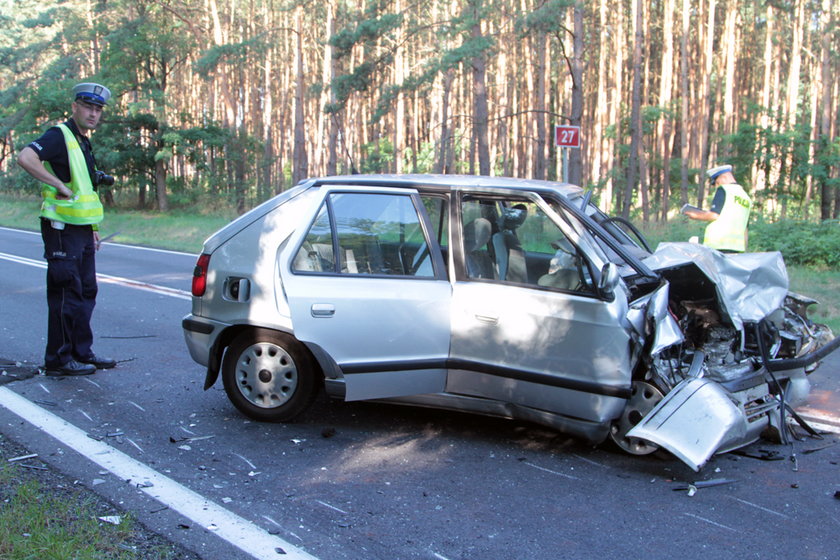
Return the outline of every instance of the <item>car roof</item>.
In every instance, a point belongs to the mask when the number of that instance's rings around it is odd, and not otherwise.
[[[528,191],[549,191],[573,199],[581,195],[584,189],[571,184],[558,182],[506,177],[497,177],[465,175],[423,174],[355,174],[314,178],[303,180],[295,186],[266,201],[237,218],[210,236],[204,243],[204,252],[212,252],[232,236],[288,200],[297,196],[310,189],[315,188],[341,185],[420,189],[424,187],[443,190],[455,189],[464,187],[481,188],[481,187]]]
[[[508,177],[496,177],[473,175],[413,174],[360,174],[352,175],[334,176],[310,179],[302,183],[312,186],[321,185],[337,185],[341,184],[359,186],[367,185],[411,188],[432,187],[458,188],[463,187],[488,187],[518,190],[550,190],[571,198],[583,192],[581,187],[567,183],[530,179],[524,179]]]

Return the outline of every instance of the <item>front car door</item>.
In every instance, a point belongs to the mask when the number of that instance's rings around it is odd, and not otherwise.
[[[371,399],[440,392],[444,390],[450,337],[449,312],[451,289],[436,232],[446,235],[439,224],[433,224],[417,190],[334,186],[324,190],[309,227],[302,228],[291,237],[280,257],[284,290],[290,307],[295,336],[311,348],[329,376],[331,371],[345,381],[345,400]],[[441,198],[431,205],[444,216],[446,200]]]
[[[627,296],[621,291],[609,302],[598,296],[592,280],[604,262],[597,257],[597,251],[573,217],[565,215],[559,205],[550,205],[535,193],[470,190],[460,191],[452,224],[462,224],[459,247],[462,265],[457,266],[452,299],[452,339],[448,392],[498,400],[534,410],[559,414],[592,424],[592,429],[618,416],[630,392],[630,339],[626,328]]]

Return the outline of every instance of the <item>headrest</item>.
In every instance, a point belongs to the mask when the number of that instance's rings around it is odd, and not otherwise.
[[[478,218],[464,226],[464,239],[465,251],[469,253],[477,249],[486,245],[490,239],[492,234],[492,227],[490,221],[484,218]]]
[[[498,225],[501,230],[512,230],[517,228],[522,225],[527,217],[527,209],[524,204],[517,204],[512,207],[507,207],[503,208],[501,214],[498,219]]]

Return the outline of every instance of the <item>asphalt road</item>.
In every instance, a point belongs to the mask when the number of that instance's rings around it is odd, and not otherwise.
[[[807,438],[787,446],[762,441],[745,449],[750,456],[730,454],[715,457],[697,474],[671,456],[630,457],[605,445],[596,449],[539,426],[484,417],[370,403],[333,403],[321,395],[313,408],[294,424],[262,424],[248,421],[229,404],[220,383],[205,393],[203,369],[189,358],[179,324],[191,305],[187,296],[195,256],[106,244],[97,258],[102,279],[94,319],[95,351],[121,361],[116,369],[81,378],[60,379],[35,376],[2,384],[0,403],[0,431],[74,479],[135,514],[145,525],[207,558],[431,559],[516,558],[540,559],[637,558],[837,558],[840,547],[840,412],[840,353],[835,353],[812,375],[813,399],[803,413],[832,431],[821,440]],[[0,228],[0,359],[33,366],[41,363],[46,329],[42,249],[39,235]],[[700,488],[692,497],[682,486],[688,482],[723,480],[729,483]]]

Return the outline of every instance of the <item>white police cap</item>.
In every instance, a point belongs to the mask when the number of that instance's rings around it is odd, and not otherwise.
[[[80,83],[73,87],[73,91],[75,96],[75,100],[79,99],[98,105],[102,106],[106,105],[111,96],[111,92],[107,87],[94,83]]]
[[[718,176],[724,173],[732,171],[732,165],[727,164],[707,170],[706,173],[710,181],[714,181]]]

